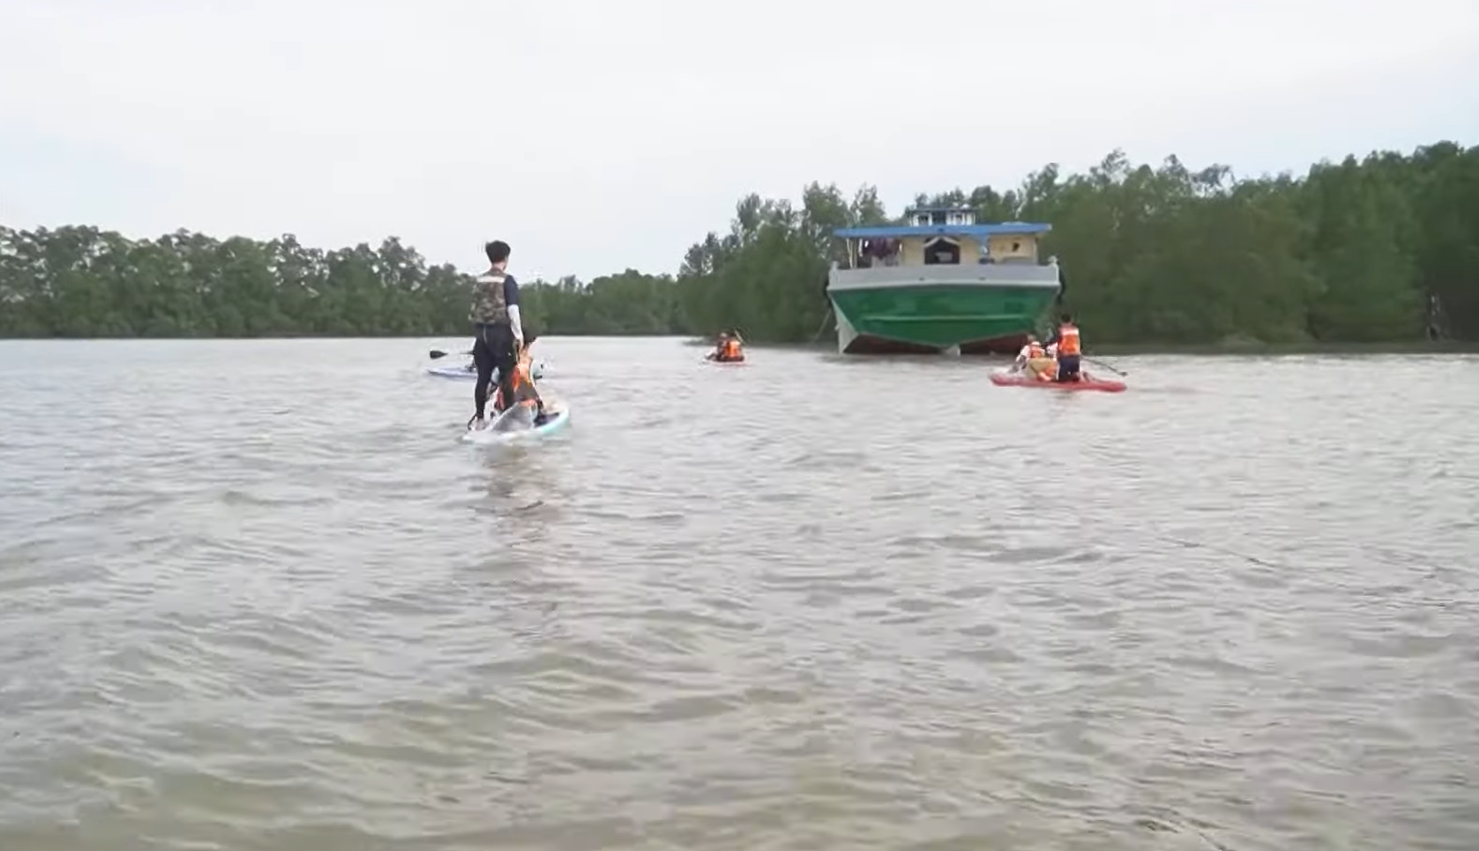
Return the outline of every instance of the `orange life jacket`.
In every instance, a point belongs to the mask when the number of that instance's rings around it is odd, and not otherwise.
[[[733,339],[728,339],[724,345],[723,356],[727,358],[736,358],[740,356],[740,347],[738,341]]]
[[[539,397],[534,387],[531,372],[532,358],[526,354],[518,362],[513,373],[511,384],[515,392],[515,397],[521,405],[534,405]]]
[[[1079,355],[1081,351],[1079,330],[1072,324],[1065,324],[1059,328],[1058,355]]]
[[[514,366],[509,379],[509,385],[513,392],[513,396],[517,404],[528,406],[536,405],[538,401],[538,394],[533,385],[531,373],[532,356],[525,351]],[[494,394],[494,409],[501,409],[505,406],[501,385]]]

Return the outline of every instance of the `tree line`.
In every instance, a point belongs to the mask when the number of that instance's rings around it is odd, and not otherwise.
[[[1118,150],[1085,173],[1065,175],[1049,164],[1009,190],[989,186],[918,195],[915,204],[972,206],[979,221],[1046,221],[1054,225],[1041,250],[1059,258],[1067,285],[1064,301],[1097,342],[1174,344],[1404,342],[1440,337],[1479,341],[1479,149],[1442,141],[1410,153],[1382,152],[1314,165],[1305,173],[1238,179],[1226,165],[1192,171],[1172,156],[1158,167],[1133,164]],[[0,337],[466,336],[471,276],[445,264],[435,266],[396,238],[329,251],[302,246],[291,234],[266,242],[239,237],[221,240],[186,230],[141,241],[88,226],[29,231],[0,227]],[[546,335],[706,335],[734,326],[756,341],[805,342],[832,332],[824,289],[827,267],[842,256],[830,233],[837,227],[895,223],[871,185],[846,196],[837,186],[814,183],[804,188],[799,203],[750,195],[740,200],[727,233],[711,232],[687,249],[675,276],[627,270],[593,280],[525,281],[523,311],[532,327]]]

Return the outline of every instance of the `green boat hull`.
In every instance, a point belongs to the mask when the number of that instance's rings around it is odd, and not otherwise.
[[[839,350],[848,354],[934,353],[957,349],[964,354],[992,354],[1015,353],[1051,307],[1057,295],[1057,287],[980,284],[913,284],[909,285],[832,289],[828,292],[838,319]]]

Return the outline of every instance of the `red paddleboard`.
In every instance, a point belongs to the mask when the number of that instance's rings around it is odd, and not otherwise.
[[[1117,380],[1096,378],[1080,372],[1080,381],[1062,382],[1038,381],[1025,373],[1012,373],[1004,371],[993,371],[990,375],[991,383],[1000,386],[1010,386],[1033,387],[1069,391],[1086,391],[1119,392],[1126,390],[1126,383]]]

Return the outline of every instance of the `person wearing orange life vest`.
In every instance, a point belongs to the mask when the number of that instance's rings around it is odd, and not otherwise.
[[[1020,372],[1025,370],[1029,375],[1035,378],[1042,378],[1048,367],[1052,365],[1052,360],[1035,336],[1029,335],[1027,344],[1020,350],[1014,365],[1014,370]]]
[[[1020,349],[1013,366],[1014,370],[1023,370],[1032,359],[1043,357],[1043,348],[1034,335],[1029,335],[1026,344]]]
[[[1049,346],[1056,346],[1057,375],[1055,381],[1062,382],[1081,381],[1080,366],[1082,344],[1079,331],[1070,314],[1066,312],[1061,315],[1061,323],[1050,340]]]
[[[710,359],[723,362],[738,361],[743,360],[743,352],[740,340],[737,333],[721,332],[716,350],[709,355]]]

